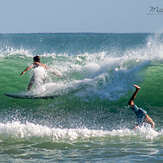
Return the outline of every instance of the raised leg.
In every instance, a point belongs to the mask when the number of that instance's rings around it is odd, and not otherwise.
[[[134,85],[136,89],[134,93],[131,97],[129,101],[128,102],[129,105],[133,106],[134,104],[134,102],[133,102],[136,97],[137,94],[140,88],[139,86],[135,85]]]

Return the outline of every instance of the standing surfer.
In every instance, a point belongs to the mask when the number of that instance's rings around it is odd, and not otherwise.
[[[133,110],[137,117],[137,124],[134,128],[133,130],[135,130],[140,126],[142,125],[144,121],[150,124],[151,124],[151,125],[155,130],[155,124],[152,119],[148,116],[146,111],[141,108],[139,108],[133,103],[135,102],[133,102],[136,97],[137,94],[140,88],[139,86],[135,85],[134,85],[136,89],[134,93],[130,99],[128,103],[130,106],[132,110]]]
[[[46,65],[40,62],[40,58],[39,56],[35,56],[34,58],[33,56],[33,60],[34,62],[21,73],[20,76],[24,74],[24,73],[32,68],[34,68],[34,73],[31,79],[31,80],[28,85],[28,89],[26,90],[30,91],[31,88],[34,83],[34,82],[38,81],[36,82],[41,81],[44,85],[46,78],[46,74],[45,69],[46,69],[50,68]],[[62,76],[60,75],[54,71],[51,72],[56,75],[58,77]]]

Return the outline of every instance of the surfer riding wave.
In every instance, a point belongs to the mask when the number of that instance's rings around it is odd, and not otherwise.
[[[28,85],[28,87],[27,91],[30,91],[32,87],[32,86],[35,82],[37,83],[44,84],[46,80],[46,74],[45,69],[49,69],[50,68],[46,65],[40,62],[40,57],[36,55],[37,56],[33,57],[33,61],[35,61],[20,74],[21,77],[24,73],[32,68],[34,69],[34,72],[32,77]],[[60,75],[54,71],[50,71],[58,77],[62,76]]]

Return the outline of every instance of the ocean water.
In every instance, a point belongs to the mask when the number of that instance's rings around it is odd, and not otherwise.
[[[163,87],[162,83],[163,79],[163,34],[160,33],[152,34],[141,33],[137,34],[112,34],[78,33],[57,33],[41,34],[0,34],[0,97],[0,162],[133,162],[163,162]],[[39,55],[42,62],[50,67],[49,71],[46,71],[46,84],[35,83],[31,89],[30,94],[35,94],[54,95],[54,99],[19,99],[7,97],[2,93],[18,93],[22,94],[26,93],[28,84],[34,72],[32,69],[20,76],[21,72],[32,63],[34,55]],[[134,102],[147,111],[149,115],[154,121],[156,125],[155,130],[146,124],[135,131],[132,130],[136,123],[136,117],[133,112],[128,106],[128,101],[135,90],[134,83],[141,87]],[[50,71],[55,71],[62,76],[57,77]]]

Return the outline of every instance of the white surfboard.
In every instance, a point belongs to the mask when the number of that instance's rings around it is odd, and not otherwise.
[[[4,95],[14,98],[25,99],[46,99],[51,98],[52,99],[56,97],[59,97],[61,95],[44,95],[38,94],[40,95],[36,94],[38,95],[30,94],[25,93],[27,94],[22,94],[8,93],[4,93]]]

